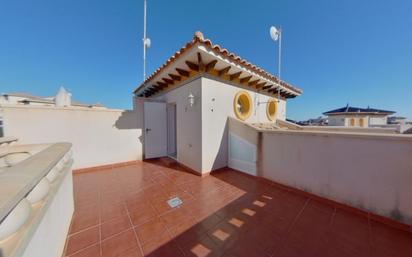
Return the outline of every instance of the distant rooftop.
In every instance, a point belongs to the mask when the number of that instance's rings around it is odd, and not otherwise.
[[[348,105],[345,107],[344,107],[326,112],[322,113],[325,115],[329,115],[346,114],[357,114],[361,113],[363,114],[382,115],[391,115],[395,113],[394,111],[385,110],[372,108],[368,107],[366,108],[352,107]]]
[[[3,103],[9,103],[13,104],[15,102],[18,104],[28,104],[35,103],[33,104],[55,105],[56,103],[56,99],[59,93],[63,92],[63,93],[67,94],[71,99],[71,94],[66,91],[63,87],[61,87],[58,94],[55,96],[48,97],[36,96],[29,93],[23,92],[18,92],[2,93],[1,95],[4,99],[0,99],[0,104]],[[69,106],[80,107],[95,108],[93,107],[101,108],[105,108],[105,106],[99,103],[98,103],[91,104],[83,103],[73,100],[70,99],[70,103]],[[10,97],[12,97],[16,98],[16,101],[10,101]],[[17,99],[20,98],[22,99]]]

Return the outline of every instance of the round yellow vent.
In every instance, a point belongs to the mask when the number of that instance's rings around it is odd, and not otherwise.
[[[234,110],[236,117],[243,121],[249,118],[252,113],[252,99],[249,94],[245,91],[240,91],[235,95],[234,102]]]
[[[278,110],[278,104],[276,100],[272,99],[267,104],[267,108],[266,110],[267,116],[270,121],[274,121],[276,119],[276,115]]]

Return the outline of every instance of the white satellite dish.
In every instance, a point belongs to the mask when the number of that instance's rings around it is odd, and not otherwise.
[[[150,48],[151,44],[151,40],[148,38],[147,37],[144,41],[145,46],[148,48]]]
[[[276,41],[279,39],[280,33],[280,29],[279,31],[276,27],[272,26],[271,25],[270,31],[270,35],[273,40]]]

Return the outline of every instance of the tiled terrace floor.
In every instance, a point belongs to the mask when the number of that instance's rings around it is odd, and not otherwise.
[[[75,201],[76,209],[67,244],[66,256],[75,257],[84,257],[195,256],[216,256],[237,257],[292,256],[300,257],[311,256],[380,256],[384,257],[397,256],[412,256],[412,234],[395,229],[368,219],[314,200],[229,169],[207,177],[203,178],[183,172],[176,168],[166,168],[157,163],[142,163],[135,165],[74,175]],[[180,197],[184,203],[180,208],[171,209],[165,201],[174,196]]]

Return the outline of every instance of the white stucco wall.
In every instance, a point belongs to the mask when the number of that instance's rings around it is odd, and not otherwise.
[[[141,108],[135,111],[117,110],[102,110],[90,109],[24,106],[2,106],[4,123],[4,128],[5,136],[12,136],[18,138],[20,144],[64,142],[70,142],[73,144],[74,160],[75,160],[74,167],[76,169],[134,160],[138,160],[142,158],[142,116],[137,113]]]
[[[405,223],[412,224],[412,189],[411,185],[412,177],[412,137],[397,135],[388,135],[346,134],[318,132],[302,132],[280,131],[278,132],[264,132],[262,139],[262,176],[274,181],[307,191],[317,195],[395,219]]]
[[[339,116],[329,116],[328,119],[328,125],[331,126],[347,126],[345,117]]]
[[[371,126],[378,125],[387,125],[387,116],[369,116],[369,123]]]
[[[257,130],[249,125],[238,120],[230,117],[228,121],[229,125],[229,140],[228,163],[228,167],[238,170],[253,176],[258,176],[258,148],[260,144],[259,135],[261,134]]]
[[[22,257],[48,256],[53,257],[59,257],[63,255],[66,241],[69,231],[73,213],[74,211],[73,188],[72,170],[63,175],[65,176],[60,185],[53,193],[55,194],[51,202],[40,221],[38,226],[26,248],[23,253]],[[47,247],[45,247],[45,242],[47,242]]]
[[[387,116],[377,115],[371,115],[353,114],[351,115],[344,114],[340,115],[330,115],[328,118],[329,124],[327,125],[332,126],[344,126],[351,127],[351,119],[355,119],[355,127],[359,127],[360,126],[359,119],[363,119],[364,121],[364,127],[367,127],[381,125],[386,125],[387,123]]]
[[[243,88],[210,78],[197,76],[187,83],[160,95],[152,100],[176,104],[177,134],[177,160],[183,164],[196,171],[202,173],[206,173],[211,171],[228,165],[228,117],[235,117],[233,106],[233,101],[237,92],[242,91],[247,91],[254,102],[254,107],[251,117],[244,122],[270,122],[266,115],[267,101],[274,98],[262,94],[258,94],[250,90],[247,87]],[[279,119],[285,120],[286,116],[286,101],[282,100],[278,105],[279,110],[277,114]],[[191,108],[188,101],[188,96],[191,92],[195,97],[195,105]],[[264,102],[259,105],[256,102]]]
[[[202,141],[205,142],[202,146],[202,172],[208,172],[228,165],[228,117],[236,117],[233,108],[233,103],[236,93],[240,91],[247,91],[250,95],[254,103],[252,114],[245,122],[251,123],[260,122],[270,122],[266,114],[267,102],[273,98],[266,95],[256,93],[250,90],[246,87],[242,88],[220,81],[206,77],[202,77]],[[285,120],[286,116],[286,101],[282,100],[278,105],[279,110],[277,114],[279,119]],[[257,102],[264,102],[258,105]]]
[[[165,93],[154,99],[157,101],[162,101],[168,103],[172,103],[176,104],[176,116],[177,124],[176,122],[177,136],[176,140],[177,146],[177,157],[178,161],[192,169],[199,172],[202,171],[202,114],[201,116],[202,101],[201,78],[195,78],[195,79],[182,86]],[[188,101],[188,97],[190,92],[195,96],[195,104],[191,107]]]

